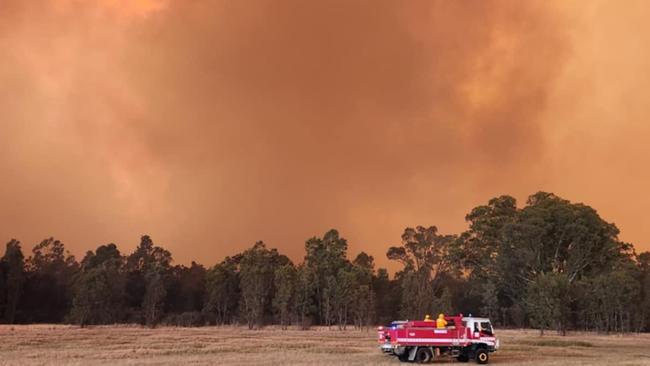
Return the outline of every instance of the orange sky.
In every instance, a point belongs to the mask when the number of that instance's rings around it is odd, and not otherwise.
[[[404,226],[436,225],[446,234],[464,230],[468,210],[499,194],[513,194],[522,204],[527,195],[542,189],[592,206],[621,229],[623,238],[642,250],[650,250],[648,215],[650,112],[650,2],[644,1],[348,1],[256,0],[242,1],[124,0],[4,0],[0,8],[0,163],[0,240],[20,239],[28,249],[47,235],[61,239],[77,255],[111,241],[130,252],[144,232],[172,252],[178,263],[195,259],[209,266],[261,239],[299,261],[305,239],[334,227],[349,239],[351,254],[365,249],[385,265],[385,249],[397,243]]]

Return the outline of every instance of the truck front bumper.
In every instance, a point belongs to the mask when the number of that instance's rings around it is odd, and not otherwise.
[[[384,343],[379,346],[380,350],[385,353],[389,353],[395,355],[401,355],[405,352],[406,348],[398,344]]]

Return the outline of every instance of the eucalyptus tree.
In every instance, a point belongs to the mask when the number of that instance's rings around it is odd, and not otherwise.
[[[318,319],[321,324],[331,325],[335,319],[333,305],[337,291],[335,284],[340,270],[345,268],[350,264],[346,257],[348,245],[346,239],[342,238],[336,230],[330,230],[324,234],[323,238],[313,237],[306,241],[305,246],[305,264],[310,270],[314,277],[314,291],[315,301],[318,311]]]
[[[398,261],[403,265],[403,269],[396,275],[402,286],[402,291],[410,296],[402,296],[401,315],[411,319],[422,317],[432,311],[436,297],[442,295],[444,285],[442,281],[445,275],[454,272],[457,267],[455,262],[449,252],[453,243],[458,238],[454,235],[443,235],[438,233],[437,227],[433,226],[428,227],[418,226],[414,228],[406,228],[402,236],[402,245],[389,248],[387,255],[388,259]]]
[[[32,322],[61,322],[68,313],[72,302],[74,278],[79,269],[79,265],[74,257],[65,248],[65,244],[51,237],[42,241],[33,248],[31,256],[25,261],[26,275],[25,291],[22,304],[22,308],[28,315],[25,321]]]
[[[0,309],[5,311],[0,312],[0,316],[4,315],[4,321],[9,324],[14,323],[17,309],[20,299],[23,294],[25,282],[24,257],[19,241],[13,239],[6,244],[5,254],[0,261],[0,276],[3,276],[0,280]]]
[[[127,302],[135,313],[140,313],[139,320],[150,326],[154,326],[160,321],[164,314],[167,291],[167,285],[173,259],[171,253],[160,246],[156,246],[150,236],[143,235],[137,248],[126,259],[126,265],[127,277],[126,282]]]
[[[270,313],[272,299],[275,291],[274,286],[274,276],[276,269],[290,263],[289,259],[285,255],[280,255],[276,249],[267,249],[265,244],[260,241],[251,248],[242,253],[239,268],[241,294],[240,305],[240,311],[250,329],[261,326],[266,312]]]
[[[241,259],[241,255],[237,255],[232,257],[227,257],[220,263],[209,269],[206,275],[206,297],[203,309],[204,313],[210,322],[223,325],[223,324],[232,323],[236,320],[237,316],[241,293],[240,286],[239,263]]]
[[[314,301],[316,286],[316,277],[313,271],[313,269],[304,264],[302,264],[297,266],[296,270],[294,296],[293,301],[293,307],[296,316],[301,328],[304,330],[308,329],[311,324],[313,314],[319,312]]]
[[[121,321],[124,313],[125,290],[124,259],[114,243],[98,247],[95,252],[89,250],[83,259],[73,287],[74,293],[69,319],[83,326],[90,324],[109,324]]]
[[[296,276],[297,278],[296,268],[290,263],[276,269],[274,273],[274,278],[275,294],[272,301],[274,309],[282,329],[286,329],[291,322],[291,317],[294,311],[293,306],[294,302],[293,300],[296,295]]]

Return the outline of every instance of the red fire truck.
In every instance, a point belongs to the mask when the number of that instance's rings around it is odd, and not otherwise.
[[[453,357],[462,362],[473,360],[480,364],[487,364],[489,359],[489,353],[495,352],[499,347],[499,341],[495,335],[489,319],[474,317],[465,317],[461,314],[455,316],[445,316],[448,323],[445,328],[436,328],[436,321],[396,321],[387,326],[378,327],[380,349],[384,352],[398,357],[400,361],[407,362],[427,363],[438,357]]]

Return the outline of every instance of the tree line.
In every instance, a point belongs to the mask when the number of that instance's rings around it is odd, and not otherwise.
[[[5,323],[71,323],[85,325],[125,323],[154,325],[200,326],[210,324],[244,324],[253,329],[268,324],[277,324],[284,328],[293,325],[305,329],[315,324],[344,329],[350,326],[361,328],[401,319],[421,319],[425,314],[460,313],[487,316],[500,327],[531,327],[564,333],[568,330],[586,330],[604,332],[650,331],[650,252],[636,253],[633,245],[619,240],[616,226],[603,220],[592,207],[563,199],[551,193],[539,192],[530,196],[521,209],[512,196],[501,196],[473,209],[466,217],[469,229],[459,234],[441,234],[435,226],[406,227],[399,244],[388,249],[387,258],[401,264],[401,268],[391,279],[386,268],[375,268],[374,258],[363,251],[350,260],[347,241],[335,229],[306,240],[304,261],[297,263],[261,242],[208,268],[195,262],[188,266],[174,265],[171,253],[145,235],[132,253],[123,254],[115,244],[101,245],[78,261],[66,250],[63,243],[53,238],[42,240],[26,258],[19,241],[11,239],[0,262],[0,320]]]

